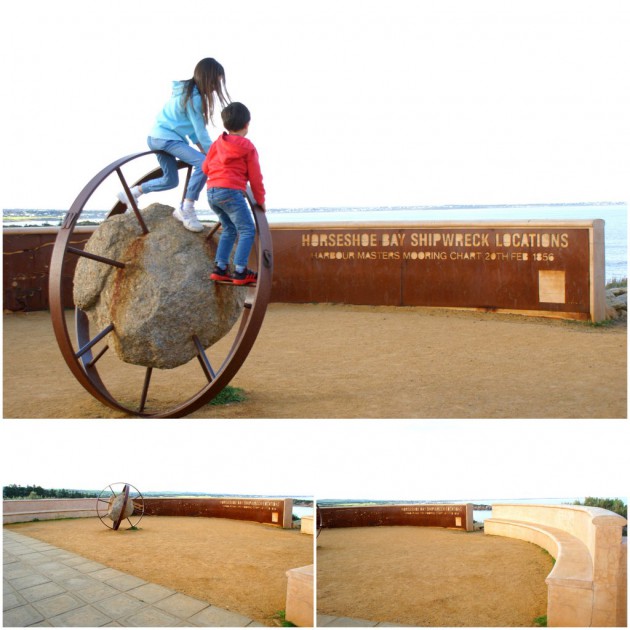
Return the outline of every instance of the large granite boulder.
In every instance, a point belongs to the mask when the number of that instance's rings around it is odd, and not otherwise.
[[[192,338],[196,334],[204,348],[208,348],[229,332],[241,314],[246,292],[243,288],[216,284],[208,278],[214,264],[217,236],[208,242],[209,227],[199,233],[190,232],[172,216],[173,208],[159,204],[152,204],[141,212],[150,233],[143,235],[135,215],[129,212],[111,217],[98,227],[86,245],[85,251],[125,263],[124,269],[81,257],[78,262],[74,279],[74,299],[76,306],[87,312],[92,336],[113,322],[114,330],[106,338],[121,360],[128,363],[157,368],[174,368],[187,362],[196,356],[197,350]]]

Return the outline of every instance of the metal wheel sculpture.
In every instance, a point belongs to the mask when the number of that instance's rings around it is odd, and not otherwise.
[[[83,256],[124,270],[124,263],[85,252],[73,246],[72,237],[78,220],[89,199],[110,175],[116,174],[129,198],[133,200],[133,212],[144,235],[148,234],[148,229],[129,189],[161,175],[161,169],[157,168],[129,185],[120,167],[136,159],[156,152],[148,151],[130,155],[113,162],[93,177],[76,198],[64,219],[57,236],[51,258],[49,288],[49,301],[52,322],[57,341],[65,361],[80,384],[101,403],[126,413],[142,417],[180,417],[191,413],[210,401],[229,383],[243,363],[252,347],[263,321],[271,291],[272,263],[272,241],[265,213],[256,203],[248,190],[247,198],[255,219],[257,233],[255,247],[258,265],[258,279],[256,284],[248,287],[246,296],[238,330],[227,354],[216,370],[195,334],[192,338],[195,345],[202,375],[202,385],[196,393],[181,402],[168,402],[166,407],[150,411],[146,409],[147,399],[153,368],[147,367],[139,389],[137,407],[122,403],[109,391],[97,369],[97,363],[109,348],[108,344],[93,355],[93,350],[99,342],[107,343],[107,337],[114,329],[113,323],[91,336],[88,318],[85,312],[75,307],[75,329],[78,348],[74,346],[69,334],[64,313],[64,301],[63,297],[64,271],[68,266],[71,257]],[[125,204],[117,202],[109,213],[108,217],[128,211]],[[188,168],[184,192],[192,171],[191,165],[179,162],[178,168]],[[209,238],[219,226],[218,222]]]
[[[97,499],[97,514],[102,523],[107,527],[114,530],[118,530],[122,522],[126,520],[131,528],[137,527],[144,514],[144,500],[142,494],[133,486],[127,483],[117,482],[108,486],[102,490]]]

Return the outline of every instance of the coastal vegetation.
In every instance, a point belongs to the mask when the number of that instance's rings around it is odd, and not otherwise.
[[[622,288],[627,287],[627,277],[623,277],[625,278],[618,279],[614,279],[605,284],[605,288],[607,289],[618,288]]]
[[[573,505],[580,505],[592,507],[597,507],[605,509],[615,513],[627,519],[627,505],[622,499],[616,498],[610,498],[586,497],[584,501],[585,502],[575,501]]]
[[[40,486],[32,485],[24,486],[12,484],[7,486],[3,486],[3,499],[19,499],[68,498],[74,499],[77,498],[95,498],[99,495],[93,491],[58,489],[45,489]]]

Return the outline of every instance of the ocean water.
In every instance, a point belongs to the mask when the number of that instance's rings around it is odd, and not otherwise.
[[[605,220],[605,281],[627,278],[628,272],[627,249],[627,205],[623,203],[608,203],[586,204],[571,204],[483,206],[438,206],[380,207],[300,208],[268,209],[267,216],[270,224],[289,223],[360,223],[380,221],[392,222],[403,221],[476,221],[538,219],[555,220],[578,220],[601,219]],[[43,210],[11,209],[3,211],[3,227],[31,225],[58,225],[65,214],[66,210]],[[103,221],[109,210],[83,210],[80,220]],[[202,221],[216,221],[216,217],[210,209],[200,207],[197,214]]]
[[[304,516],[312,516],[314,512],[314,508],[305,506],[298,506],[294,505],[291,512],[299,518],[301,518]]]

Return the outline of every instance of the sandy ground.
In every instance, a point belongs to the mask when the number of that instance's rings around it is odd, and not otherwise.
[[[246,390],[246,402],[224,406],[208,405],[190,415],[197,418],[617,418],[627,417],[627,331],[625,323],[599,327],[583,323],[509,315],[414,308],[271,304],[251,352],[231,384]],[[8,418],[112,418],[127,416],[96,401],[76,380],[62,359],[47,312],[4,314],[4,416]],[[178,369],[159,372],[150,386],[167,408],[187,399],[203,386],[203,376],[196,360]],[[140,399],[144,369],[118,362],[111,350],[98,364],[104,380],[117,400]],[[223,340],[210,350],[224,358]]]
[[[153,516],[141,519],[138,531],[107,529],[98,518],[73,519],[9,525],[5,527],[50,543],[106,565],[203,600],[222,608],[245,615],[266,625],[275,625],[272,620],[276,612],[286,609],[287,570],[313,564],[313,537],[302,534],[297,529],[287,530],[257,523],[211,518],[157,517]]]
[[[317,540],[317,613],[418,626],[533,626],[535,618],[546,614],[547,596],[546,577],[552,569],[552,558],[540,548],[524,541],[444,529],[400,526],[324,529]]]

